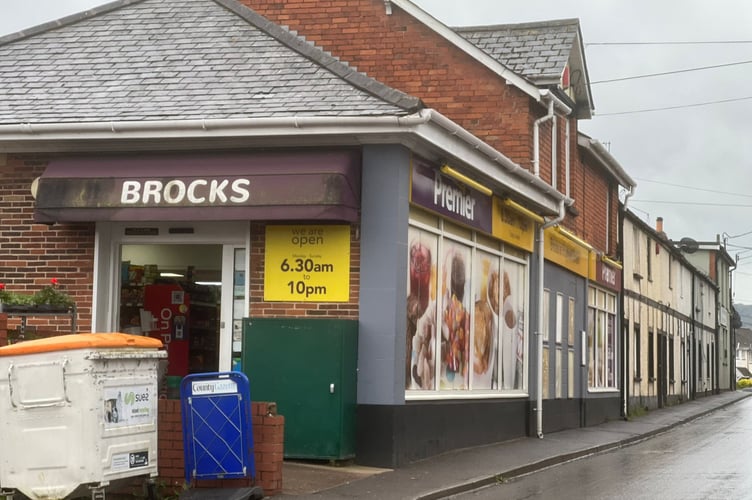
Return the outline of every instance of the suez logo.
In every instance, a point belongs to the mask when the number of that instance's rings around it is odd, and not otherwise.
[[[166,182],[159,180],[133,180],[123,181],[120,202],[125,205],[150,204],[189,204],[244,203],[250,199],[250,180],[245,178],[239,178],[231,181],[227,179],[197,179],[187,182],[177,179],[170,180]]]
[[[139,393],[135,392],[128,392],[124,394],[123,400],[126,405],[132,405],[136,403],[143,403],[149,401],[149,392],[143,392]]]

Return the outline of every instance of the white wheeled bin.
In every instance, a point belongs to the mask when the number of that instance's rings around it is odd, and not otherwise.
[[[158,339],[119,333],[92,333],[67,335],[18,343],[0,348],[0,489],[17,491],[33,499],[53,499],[80,496],[102,495],[106,486],[139,476],[157,476],[157,438],[158,360],[166,355]]]

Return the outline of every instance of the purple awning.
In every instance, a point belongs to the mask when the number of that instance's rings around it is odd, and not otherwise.
[[[357,221],[359,215],[361,154],[359,150],[234,153],[165,154],[67,157],[52,160],[38,182],[34,218],[36,222],[135,221],[258,220],[316,220]]]

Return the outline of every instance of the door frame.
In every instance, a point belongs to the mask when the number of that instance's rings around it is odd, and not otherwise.
[[[92,301],[92,328],[94,332],[118,331],[116,322],[119,293],[121,252],[121,245],[158,244],[223,245],[220,327],[220,346],[219,367],[220,371],[230,371],[232,359],[233,269],[233,260],[228,261],[227,255],[233,255],[236,248],[245,248],[245,270],[250,269],[250,221],[231,222],[223,221],[195,222],[142,222],[97,222],[95,234],[94,277]],[[249,300],[249,280],[245,278],[243,315],[248,316]],[[125,231],[129,228],[138,229]],[[180,228],[179,232],[173,229]]]

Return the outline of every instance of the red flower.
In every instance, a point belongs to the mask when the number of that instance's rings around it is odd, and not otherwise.
[[[51,283],[53,286],[58,284],[58,282],[57,278],[52,278],[51,281]]]
[[[5,289],[5,285],[2,283],[0,283],[0,291]]]

